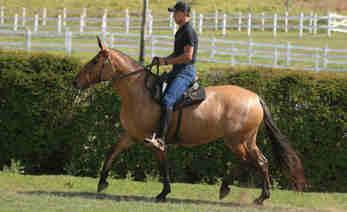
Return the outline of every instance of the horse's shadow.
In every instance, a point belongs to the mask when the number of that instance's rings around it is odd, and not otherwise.
[[[35,191],[28,191],[18,192],[19,194],[30,195],[50,195],[62,197],[75,197],[87,199],[93,199],[110,200],[122,202],[138,202],[155,203],[155,198],[148,197],[144,196],[126,195],[116,195],[104,194],[88,192],[74,192],[52,191],[42,191],[39,190]],[[245,204],[241,204],[230,202],[213,201],[205,200],[185,199],[171,198],[167,198],[165,203],[182,204],[193,204],[200,205],[202,204],[215,205],[227,207],[239,207],[246,206]]]

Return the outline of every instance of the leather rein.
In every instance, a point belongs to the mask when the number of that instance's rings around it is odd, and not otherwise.
[[[109,81],[113,82],[124,79],[125,78],[130,77],[130,76],[138,74],[145,71],[146,72],[151,72],[152,68],[152,67],[156,65],[157,69],[157,72],[159,72],[159,61],[155,58],[153,60],[151,64],[147,65],[136,70],[126,74],[122,74],[117,76],[111,77],[113,78]],[[105,59],[100,71],[99,80],[101,83],[102,79],[102,73],[105,67],[105,65],[109,63],[111,65],[113,73],[117,72],[114,68],[108,55]]]

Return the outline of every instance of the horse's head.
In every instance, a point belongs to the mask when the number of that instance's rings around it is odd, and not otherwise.
[[[103,42],[101,41],[99,37],[97,37],[98,44],[100,48],[100,50],[97,55],[84,65],[77,75],[74,81],[73,82],[74,87],[80,89],[84,89],[102,81],[106,81],[111,79],[113,74],[117,74],[112,72],[112,68],[109,67],[111,50],[107,48]]]

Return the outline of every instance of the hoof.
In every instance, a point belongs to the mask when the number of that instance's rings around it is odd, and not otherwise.
[[[263,201],[265,201],[261,198],[258,198],[253,201],[253,203],[257,205],[263,205]]]
[[[228,187],[221,186],[219,194],[219,199],[221,200],[225,198],[230,192],[230,188]]]
[[[104,190],[108,187],[109,183],[106,181],[102,181],[104,182],[99,182],[97,189],[97,192],[100,192]]]
[[[159,194],[157,197],[156,195],[155,202],[159,203],[162,202],[166,202],[166,196]]]

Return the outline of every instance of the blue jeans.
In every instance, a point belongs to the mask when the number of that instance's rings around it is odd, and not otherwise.
[[[175,103],[181,98],[183,94],[188,88],[195,79],[196,75],[195,67],[191,64],[182,64],[178,65],[174,65],[173,69],[169,74],[168,87],[165,92],[164,96],[162,100],[162,105],[166,108],[170,108],[172,109]]]

